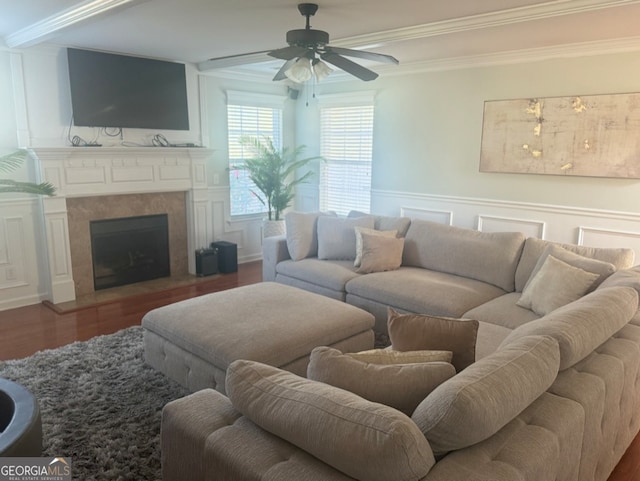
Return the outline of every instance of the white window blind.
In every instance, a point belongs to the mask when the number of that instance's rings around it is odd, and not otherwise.
[[[321,108],[321,154],[325,160],[321,165],[320,192],[320,210],[334,211],[341,215],[345,215],[351,210],[370,212],[372,153],[374,108],[370,103],[369,105],[362,105]]]
[[[282,100],[278,98],[270,102],[266,97],[230,95],[227,107],[229,164],[231,168],[229,172],[230,196],[230,212],[232,216],[266,213],[267,207],[255,196],[261,194],[250,179],[246,171],[232,168],[234,166],[241,165],[245,158],[249,158],[254,154],[240,144],[239,140],[244,136],[255,137],[260,139],[271,138],[276,148],[280,149],[282,142],[282,107],[269,106],[269,104],[281,104]]]

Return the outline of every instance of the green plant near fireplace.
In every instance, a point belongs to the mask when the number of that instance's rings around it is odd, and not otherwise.
[[[283,211],[289,206],[295,195],[295,186],[305,182],[315,173],[309,171],[299,177],[294,178],[296,170],[304,167],[311,161],[322,158],[317,156],[298,159],[305,148],[303,145],[292,148],[285,147],[279,150],[275,147],[271,138],[260,139],[253,137],[242,137],[240,141],[241,145],[249,149],[254,156],[245,160],[242,164],[231,166],[231,169],[244,170],[248,172],[249,177],[260,193],[251,191],[267,208],[268,214],[268,220],[279,220]]]
[[[40,183],[22,182],[9,179],[0,178],[0,193],[23,193],[52,196],[55,195],[55,187],[48,182]],[[11,172],[18,168],[25,160],[28,156],[28,152],[22,148],[18,150],[0,157],[0,172],[5,173]]]

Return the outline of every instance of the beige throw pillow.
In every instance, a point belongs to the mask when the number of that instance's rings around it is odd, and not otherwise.
[[[397,230],[381,231],[374,229],[363,227],[358,226],[355,227],[356,243],[356,256],[354,262],[354,267],[359,267],[361,264],[362,252],[363,248],[362,233],[365,233],[371,235],[379,235],[385,237],[389,237],[393,238],[397,237]]]
[[[359,273],[368,273],[388,271],[398,269],[402,263],[402,257],[404,246],[404,238],[388,237],[376,235],[372,235],[365,233],[361,233],[362,241],[362,254],[360,267],[355,271]]]
[[[322,383],[303,378],[286,371],[253,361],[237,360],[228,365],[226,381],[226,391],[233,405],[236,409],[263,429],[298,447],[327,464],[353,478],[363,481],[416,480],[422,479],[436,463],[428,442],[415,424],[404,413],[379,403],[373,403],[347,391]]]
[[[541,268],[549,255],[570,265],[599,275],[598,278],[588,290],[588,293],[596,288],[607,278],[617,270],[613,264],[584,256],[568,250],[558,245],[550,244],[544,249],[533,270],[527,285],[534,277]]]
[[[393,364],[404,364],[419,363],[439,361],[450,363],[452,359],[452,351],[436,350],[404,351],[397,351],[390,349],[371,349],[373,350],[362,351],[355,353],[346,353],[346,355],[363,362],[386,365]]]
[[[389,307],[387,320],[389,335],[392,345],[392,349],[400,351],[431,350],[448,350],[453,352],[452,363],[458,372],[475,362],[475,351],[477,335],[479,324],[478,320],[464,319],[458,319],[416,314],[400,314]]]
[[[537,314],[543,316],[562,306],[570,303],[585,295],[600,276],[596,273],[592,273],[570,265],[549,254],[540,269],[526,285],[520,298],[516,303],[517,305],[531,310]]]
[[[439,385],[456,374],[455,368],[451,364],[444,362],[435,362],[404,364],[391,364],[385,365],[369,363],[355,359],[335,349],[327,347],[317,347],[311,353],[307,373],[307,378],[325,383],[354,393],[370,401],[380,403],[394,408],[410,416],[421,401]]]

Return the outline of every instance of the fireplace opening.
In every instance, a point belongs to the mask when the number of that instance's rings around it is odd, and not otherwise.
[[[100,220],[90,222],[90,230],[93,265],[94,289],[99,290],[164,277],[170,276],[169,244],[168,231],[168,214],[163,214]]]

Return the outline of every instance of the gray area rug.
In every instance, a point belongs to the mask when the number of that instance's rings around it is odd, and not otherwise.
[[[142,327],[135,326],[107,336],[100,336],[86,342],[77,342],[58,349],[43,351],[21,360],[0,361],[0,376],[21,383],[37,396],[40,405],[43,427],[43,456],[71,456],[73,463],[73,478],[80,480],[114,480],[149,481],[161,479],[159,434],[162,407],[168,402],[188,394],[186,390],[143,362]]]

